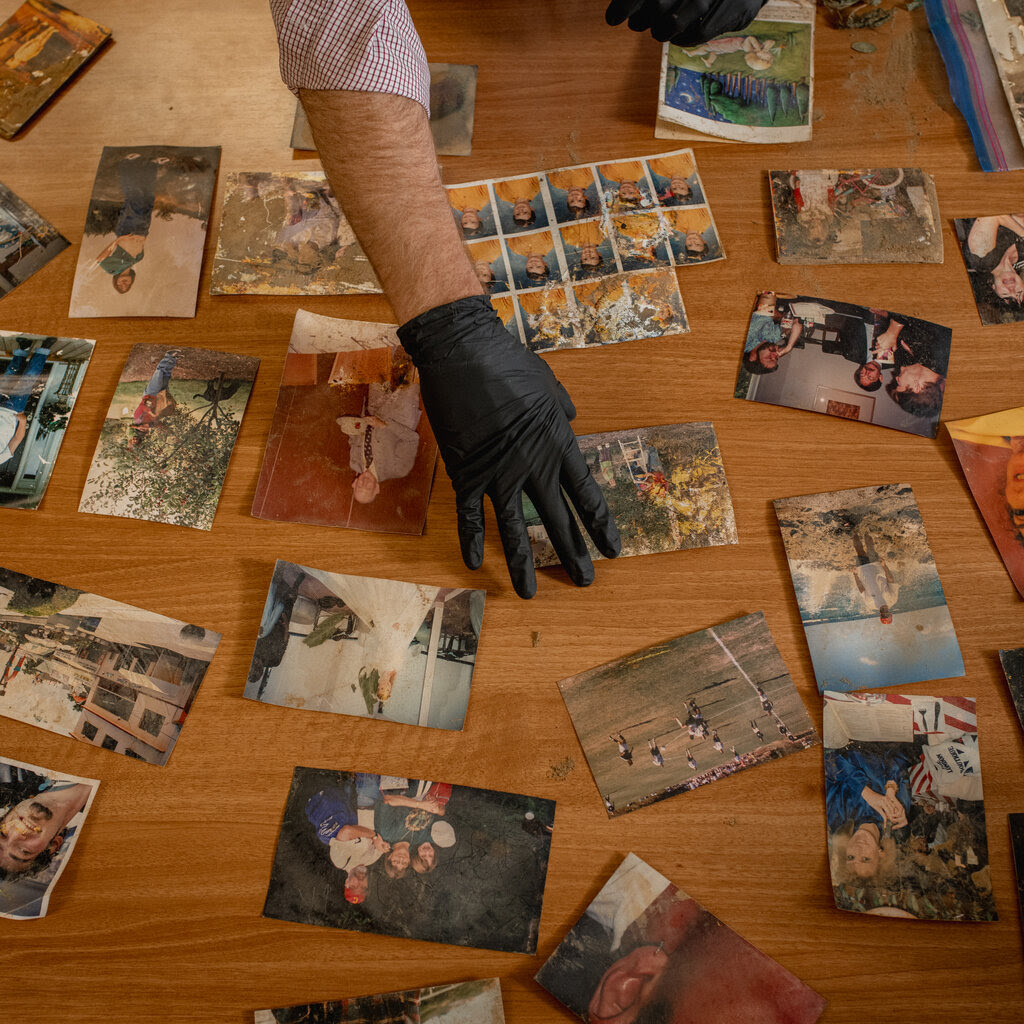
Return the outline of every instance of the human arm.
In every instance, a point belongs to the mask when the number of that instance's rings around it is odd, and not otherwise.
[[[384,794],[384,802],[391,806],[406,807],[425,811],[440,816],[444,816],[446,804],[438,802],[432,799],[417,799],[394,794]]]
[[[795,319],[789,330],[785,345],[779,351],[779,355],[785,355],[793,349],[802,332],[803,326],[802,321]]]
[[[370,828],[359,825],[344,825],[333,838],[341,842],[359,839],[371,839],[374,847],[382,852],[390,851],[390,844],[383,839],[378,832]]]
[[[883,823],[887,821],[891,822],[894,828],[902,828],[908,824],[906,810],[897,795],[899,785],[893,780],[889,780],[885,783],[884,792],[880,793],[865,785],[861,792],[861,798],[883,819]]]
[[[1001,216],[979,217],[974,222],[968,232],[967,239],[967,249],[974,256],[983,257],[992,252],[997,246],[998,228],[1003,227],[1024,238],[1024,220],[1021,215],[1003,215]]]
[[[7,446],[12,457],[26,434],[26,427],[27,421],[24,414],[18,413],[16,417],[17,422],[14,435]]]

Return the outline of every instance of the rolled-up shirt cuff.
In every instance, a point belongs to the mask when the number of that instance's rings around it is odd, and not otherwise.
[[[421,104],[428,113],[430,80],[426,56],[406,5],[400,0],[269,0],[278,36],[281,76],[286,85],[297,94],[300,89],[378,92],[405,96]]]

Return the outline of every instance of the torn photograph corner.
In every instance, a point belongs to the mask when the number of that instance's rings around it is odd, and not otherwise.
[[[583,1021],[641,1022],[685,1021],[706,1024],[783,1021],[787,1024],[815,1024],[826,1007],[826,1000],[776,961],[765,955],[632,852],[622,862],[537,974],[535,980]]]
[[[107,411],[79,505],[78,511],[158,522],[204,530],[211,529],[236,438],[260,361],[253,357],[201,349],[139,343],[131,349]]]
[[[96,780],[57,772],[0,756],[0,918],[27,920],[45,917],[52,893],[72,854],[100,783]]]
[[[577,437],[579,447],[612,512],[622,540],[621,557],[739,543],[731,498],[713,424],[708,421],[625,430]],[[534,504],[523,496],[524,515],[533,551],[534,565],[539,568],[560,564]],[[592,559],[602,557],[582,530]]]
[[[94,349],[94,342],[86,339],[33,335],[0,330],[0,364],[4,367],[0,377],[0,507],[34,509],[43,501],[81,387]]]
[[[886,917],[981,922],[997,920],[988,855],[975,699],[956,696],[938,697],[896,694],[825,692],[823,722],[828,850],[834,899],[838,909]]]
[[[557,683],[609,817],[621,815],[725,778],[733,774],[817,745],[820,741],[772,637],[763,614],[759,612],[658,644]]]
[[[296,767],[288,795],[263,915],[281,920],[500,951],[533,954],[536,949],[555,811],[555,801],[479,788],[375,774]]]
[[[221,638],[217,632],[63,585],[0,568],[0,715],[157,765],[167,763]]]
[[[336,319],[299,310],[296,314],[277,401],[252,506],[252,516],[264,519],[381,532],[420,535],[423,531],[438,449],[421,403],[419,374],[398,341],[394,325]]]
[[[7,294],[69,246],[69,241],[52,225],[16,194],[0,183],[0,298]]]
[[[928,437],[936,437],[944,396],[952,336],[950,328],[914,317],[835,300],[766,291],[757,294],[747,331],[734,394],[735,398],[816,412],[844,419],[857,420]]]
[[[954,219],[954,226],[976,305],[982,324],[1019,323],[1024,319],[1024,213]]]
[[[298,1024],[303,1021],[312,1024],[378,1024],[427,1024],[432,1021],[445,1024],[505,1024],[499,979],[492,978],[411,989],[273,1009],[256,1010],[254,1024]]]
[[[998,653],[1007,685],[1022,731],[1024,731],[1024,647],[1008,649],[1000,649]]]
[[[280,706],[375,718],[434,728],[463,729],[482,624],[485,590],[432,586],[328,572],[279,560],[275,566],[244,693],[248,698]]]
[[[910,484],[887,485],[779,499],[773,502],[819,690],[843,691],[890,686],[965,675],[964,664],[920,512]]]

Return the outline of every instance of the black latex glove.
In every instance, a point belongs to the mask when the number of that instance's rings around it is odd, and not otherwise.
[[[619,534],[603,496],[578,447],[570,422],[576,415],[571,400],[546,363],[510,335],[485,296],[470,296],[425,312],[399,328],[397,336],[419,370],[422,400],[455,491],[461,552],[466,565],[473,570],[482,563],[484,534],[483,495],[493,503],[510,576],[516,592],[525,599],[533,596],[537,587],[532,554],[522,509],[522,492],[526,493],[540,514],[553,546],[573,582],[582,587],[594,581],[593,563],[564,496],[571,500],[597,548],[608,558],[620,551]]]
[[[630,30],[641,32],[648,30],[658,42],[668,41],[681,46],[696,46],[724,33],[742,30],[752,21],[767,0],[611,0],[606,11],[606,19],[609,25],[617,25],[627,19]]]

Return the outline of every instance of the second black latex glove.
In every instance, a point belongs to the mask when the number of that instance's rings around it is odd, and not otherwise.
[[[650,30],[654,38],[661,42],[668,41],[681,46],[696,46],[724,33],[744,29],[754,18],[767,0],[611,0],[606,11],[606,20],[611,25],[617,25],[628,19],[629,28],[640,32]]]
[[[510,335],[485,296],[470,296],[425,312],[399,328],[397,336],[419,370],[423,403],[455,491],[460,544],[465,565],[475,570],[482,562],[484,533],[483,498],[486,493],[493,505],[512,583],[520,597],[531,598],[537,589],[532,554],[520,497],[524,491],[537,508],[554,548],[573,582],[584,587],[595,577],[591,558],[564,496],[568,496],[598,549],[608,558],[620,552],[618,532],[602,494],[580,451],[569,421],[576,415],[571,400],[546,363]]]

